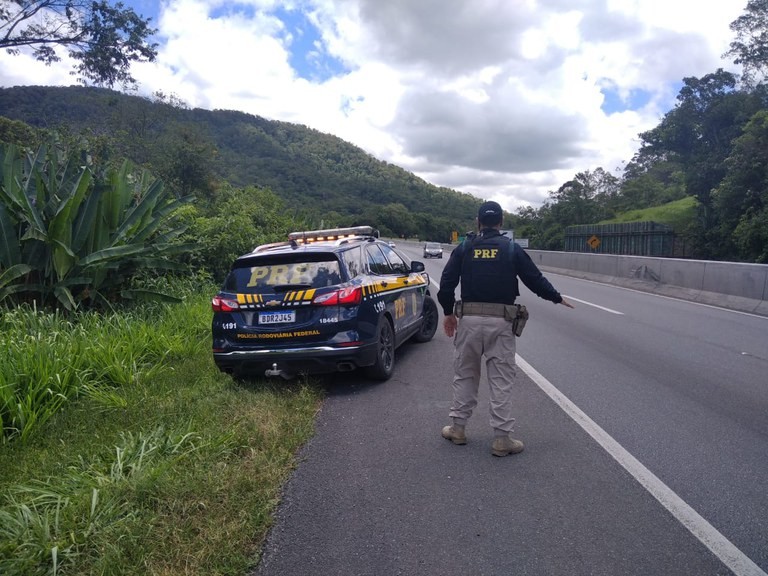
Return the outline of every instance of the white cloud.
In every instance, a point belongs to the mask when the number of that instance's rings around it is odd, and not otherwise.
[[[733,37],[728,25],[744,10],[738,3],[722,2],[703,6],[699,0],[498,0],[296,0],[292,3],[258,0],[233,3],[222,0],[167,0],[157,21],[161,45],[157,62],[134,67],[143,94],[161,91],[175,94],[194,107],[240,110],[268,118],[301,123],[352,142],[381,159],[399,165],[436,184],[500,201],[508,211],[525,204],[537,205],[575,173],[601,167],[611,172],[633,157],[640,132],[652,128],[671,107],[682,79],[734,67],[720,57]],[[274,10],[279,6],[283,14],[299,8],[319,30],[310,56],[321,65],[330,56],[346,68],[323,82],[292,68],[291,52],[308,30],[291,31]],[[0,54],[0,85],[74,83],[66,66],[45,67],[23,56],[14,56]],[[605,91],[631,108],[607,115],[601,108]],[[143,0],[128,2],[141,12]]]
[[[0,49],[0,86],[5,87],[31,85],[72,85],[77,83],[75,77],[69,74],[73,62],[62,51],[57,51],[62,58],[60,63],[49,66],[36,60],[28,54],[23,53],[13,57]]]

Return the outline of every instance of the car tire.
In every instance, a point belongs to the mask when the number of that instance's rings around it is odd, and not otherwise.
[[[422,324],[417,333],[413,336],[413,340],[421,343],[430,341],[434,336],[438,327],[439,319],[438,309],[436,303],[431,297],[427,296],[425,299],[422,314]]]
[[[395,338],[392,326],[386,316],[381,316],[377,331],[378,337],[376,355],[376,360],[374,364],[366,368],[366,375],[372,379],[382,381],[389,379],[393,372],[395,361]]]

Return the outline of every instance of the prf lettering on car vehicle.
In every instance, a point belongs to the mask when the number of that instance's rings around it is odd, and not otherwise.
[[[248,288],[255,287],[259,285],[294,284],[299,284],[306,280],[309,271],[309,267],[305,265],[301,266],[290,267],[286,265],[277,265],[273,266],[269,266],[254,268],[247,286]]]
[[[395,349],[409,341],[426,342],[433,338],[438,322],[438,309],[429,291],[429,278],[422,262],[412,261],[378,236],[373,227],[362,226],[290,233],[287,241],[262,245],[235,260],[220,290],[212,300],[212,345],[214,361],[221,370],[236,375],[256,375],[292,377],[302,373],[325,373],[363,368],[374,379],[387,380],[394,369]]]
[[[493,248],[495,249],[473,249],[473,259],[490,260],[494,260],[498,259],[499,249]]]

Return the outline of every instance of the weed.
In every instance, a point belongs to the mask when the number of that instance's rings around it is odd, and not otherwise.
[[[25,397],[15,370],[0,369],[0,411],[6,438],[0,449],[0,573],[5,575],[68,574],[142,575],[149,574],[243,574],[252,566],[269,526],[283,484],[294,467],[297,449],[313,434],[314,419],[322,393],[311,381],[288,383],[252,382],[238,385],[217,370],[210,355],[210,307],[208,293],[187,293],[184,304],[165,307],[151,305],[103,316],[84,314],[65,318],[29,310],[7,310],[0,315],[1,341],[13,347],[13,362],[35,376],[26,380]],[[13,408],[26,400],[26,408]]]

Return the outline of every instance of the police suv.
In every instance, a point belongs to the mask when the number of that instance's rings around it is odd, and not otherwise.
[[[384,381],[391,376],[395,363],[395,349],[406,341],[427,342],[433,338],[438,324],[438,310],[429,290],[429,278],[421,261],[410,262],[378,237],[378,232],[367,226],[290,233],[286,242],[263,245],[236,259],[218,294],[212,299],[213,317],[212,323],[213,357],[220,370],[237,375],[256,374],[289,378],[301,373],[313,374],[364,369],[369,377]]]

